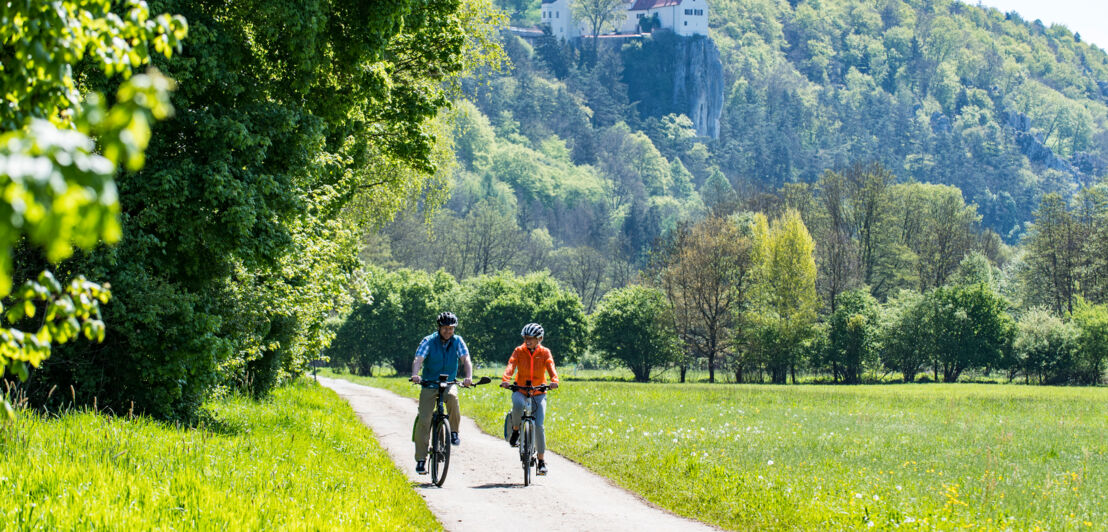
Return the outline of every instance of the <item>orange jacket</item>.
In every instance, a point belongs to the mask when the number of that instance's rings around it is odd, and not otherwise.
[[[552,355],[546,347],[540,345],[532,352],[523,344],[515,348],[509,359],[506,369],[502,377],[502,382],[509,382],[514,372],[516,375],[515,384],[524,386],[529,379],[532,386],[538,386],[546,383],[545,375],[548,371],[554,384],[559,382]],[[534,392],[535,396],[541,392]]]

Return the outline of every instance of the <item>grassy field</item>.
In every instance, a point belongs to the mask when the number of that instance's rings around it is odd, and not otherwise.
[[[1064,530],[1102,529],[1108,521],[1108,389],[1035,387],[1013,385],[953,384],[858,386],[682,385],[569,381],[551,396],[547,418],[549,447],[676,513],[732,529],[849,529],[858,528]],[[490,386],[462,391],[463,410],[489,432],[498,435],[509,402],[507,391]],[[415,396],[415,388],[402,379],[342,377]],[[505,447],[505,460],[515,458]]]
[[[307,383],[278,389],[270,399],[260,403],[242,399],[223,400],[209,405],[214,421],[204,428],[183,429],[144,419],[113,418],[84,411],[49,417],[21,411],[14,422],[0,422],[0,530],[60,530],[83,529],[136,530],[194,529],[207,530],[435,530],[442,529],[417,494],[344,401],[326,389]]]

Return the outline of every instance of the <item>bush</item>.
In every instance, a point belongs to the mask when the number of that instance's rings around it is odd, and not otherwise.
[[[593,347],[607,359],[622,364],[632,371],[636,381],[644,382],[649,381],[652,370],[674,361],[681,353],[681,343],[674,329],[670,307],[662,291],[635,285],[608,292],[601,301],[592,318],[590,339]]]
[[[1080,382],[1097,385],[1101,382],[1105,367],[1105,362],[1108,355],[1108,304],[1093,305],[1083,300],[1079,300],[1072,314],[1072,320],[1078,331],[1076,362],[1076,377]]]
[[[1037,376],[1039,383],[1060,383],[1069,381],[1075,377],[1075,354],[1078,344],[1078,331],[1072,324],[1066,323],[1045,309],[1034,309],[1022,315],[1017,325],[1017,332],[1013,346],[1014,355],[1027,380]]]

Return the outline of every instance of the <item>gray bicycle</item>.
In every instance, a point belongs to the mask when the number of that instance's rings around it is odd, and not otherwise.
[[[520,457],[524,476],[524,486],[528,486],[531,482],[532,472],[537,462],[536,456],[535,433],[535,424],[536,420],[533,414],[533,402],[534,396],[529,396],[525,402],[524,410],[520,425],[519,444]],[[539,391],[544,392],[550,389],[550,385],[531,386],[531,381],[527,381],[527,386],[511,385],[507,388],[513,391]]]

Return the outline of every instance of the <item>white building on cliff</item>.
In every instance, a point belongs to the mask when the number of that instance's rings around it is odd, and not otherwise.
[[[635,34],[640,33],[642,19],[656,20],[656,28],[669,30],[681,36],[708,35],[708,0],[625,0],[626,14],[621,20],[617,19],[615,26],[602,29],[601,33]],[[550,26],[553,37],[570,40],[592,33],[587,21],[578,21],[573,18],[572,4],[573,0],[542,0],[541,11],[541,23]]]

